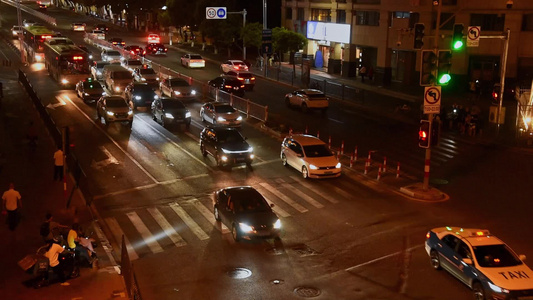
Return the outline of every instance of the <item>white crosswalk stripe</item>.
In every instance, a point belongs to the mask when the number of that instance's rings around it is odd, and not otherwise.
[[[283,218],[286,218],[292,216],[288,212],[283,209],[275,202],[276,201],[271,200],[277,198],[273,195],[267,190],[261,187],[255,187],[257,191],[259,191],[267,201],[267,202],[275,204],[272,208],[275,214]]]
[[[163,252],[163,250],[161,246],[160,246],[155,237],[151,234],[149,230],[140,218],[136,212],[130,212],[126,214],[134,226],[141,235],[145,242],[154,254],[155,253]]]
[[[153,207],[151,208],[147,208],[148,212],[151,214],[154,219],[160,226],[164,231],[165,233],[172,241],[176,246],[177,247],[181,247],[186,245],[186,243],[183,239],[176,231],[173,226],[169,223],[157,208]]]
[[[222,225],[220,226],[219,227],[214,217],[214,214],[207,208],[197,199],[193,199],[191,202],[202,215],[216,228],[220,230],[223,234],[231,232],[229,230],[224,224],[220,223]]]
[[[301,213],[305,213],[309,210],[307,209],[279,191],[275,188],[269,184],[264,182],[258,184],[262,186],[262,187],[268,190],[268,191],[276,196],[283,201],[291,206],[297,210]]]
[[[174,202],[170,204],[171,209],[172,209],[193,232],[200,240],[204,240],[209,239],[209,237],[201,228],[190,216],[179,204]]]
[[[138,259],[138,256],[131,244],[129,240],[122,230],[117,221],[115,218],[105,218],[104,220],[106,224],[107,224],[114,236],[116,241],[120,244],[123,236],[125,238],[124,239],[127,250],[130,260],[134,260]]]
[[[279,184],[284,188],[297,195],[308,203],[312,205],[317,208],[322,208],[325,206],[300,190],[295,188],[291,185],[282,180],[280,180]]]
[[[335,204],[339,202],[330,195],[328,195],[317,189],[312,185],[301,178],[294,176],[289,177],[296,181],[303,186],[311,190],[318,195],[330,202]]]

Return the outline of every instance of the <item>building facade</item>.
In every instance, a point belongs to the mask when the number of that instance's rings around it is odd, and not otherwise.
[[[419,85],[420,59],[421,51],[414,48],[414,25],[422,22],[425,26],[422,50],[434,50],[436,38],[439,50],[450,49],[454,24],[461,22],[464,26],[464,46],[460,51],[453,51],[451,74],[453,79],[450,85],[456,88],[466,88],[470,80],[477,80],[489,84],[498,80],[500,76],[501,59],[504,47],[504,40],[500,39],[506,29],[510,30],[509,50],[505,77],[511,80],[530,81],[533,76],[533,0],[441,0],[440,27],[436,36],[439,1],[431,0],[282,0],[282,26],[301,33],[307,36],[307,21],[315,21],[328,23],[345,24],[350,36],[349,43],[308,38],[309,43],[302,53],[323,63],[314,67],[321,67],[329,73],[337,73],[347,77],[357,76],[360,66],[372,67],[378,81],[386,85],[392,81],[397,81],[409,85]],[[477,26],[481,29],[479,47],[467,47],[466,39],[469,26]]]

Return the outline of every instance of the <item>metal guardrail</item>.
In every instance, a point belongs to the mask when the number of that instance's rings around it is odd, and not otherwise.
[[[56,19],[52,17],[37,11],[22,4],[20,4],[20,9],[25,12],[29,14],[33,15],[37,17],[54,26],[58,26],[57,25]],[[1,2],[12,6],[16,8],[19,4],[18,2],[10,0],[1,0]]]
[[[238,110],[243,113],[248,117],[256,119],[265,122],[268,120],[268,106],[264,106],[247,99],[213,88],[206,83],[198,80],[192,77],[178,72],[160,64],[154,62],[146,58],[131,54],[131,53],[104,40],[95,39],[91,34],[86,34],[84,40],[101,49],[113,49],[119,51],[124,58],[140,59],[143,63],[151,65],[154,70],[159,73],[159,78],[166,78],[173,77],[182,78],[189,82],[190,85],[194,87],[199,94],[198,98],[205,102],[210,101],[227,102],[233,105]]]

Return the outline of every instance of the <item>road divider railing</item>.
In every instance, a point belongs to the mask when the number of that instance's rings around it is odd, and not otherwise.
[[[35,10],[25,5],[21,4],[20,5],[20,9],[25,12],[39,18],[48,23],[54,26],[58,26],[57,25],[56,19],[50,16]],[[10,0],[2,0],[0,1],[4,3],[12,6],[16,8],[19,4],[19,2]]]
[[[190,76],[178,72],[144,57],[141,57],[116,46],[105,40],[96,39],[92,34],[86,32],[84,39],[87,43],[90,43],[100,49],[113,49],[119,51],[125,59],[140,59],[144,64],[149,65],[158,73],[160,80],[168,78],[181,78],[187,81],[195,90],[197,92],[196,99],[205,102],[213,101],[230,103],[236,109],[245,114],[247,118],[253,118],[265,122],[268,120],[268,106],[264,106],[247,99],[235,95],[215,88],[202,81],[196,79]]]

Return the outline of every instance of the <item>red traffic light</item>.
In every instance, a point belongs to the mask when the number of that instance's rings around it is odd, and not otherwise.
[[[429,148],[430,144],[430,134],[431,126],[429,121],[427,120],[422,120],[420,121],[419,138],[419,147],[425,148]]]

